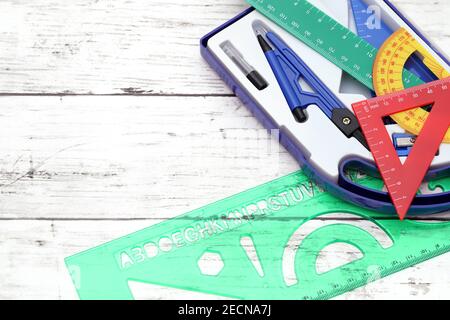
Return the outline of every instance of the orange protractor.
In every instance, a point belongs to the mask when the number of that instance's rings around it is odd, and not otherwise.
[[[373,70],[374,89],[378,97],[396,92],[422,84],[424,82],[412,73],[405,69],[405,65],[410,57],[414,54],[418,54],[423,60],[423,62],[438,79],[443,79],[449,77],[450,73],[405,29],[401,28],[388,38],[378,52],[374,65]],[[429,115],[428,111],[422,108],[412,110],[392,115],[391,116],[396,123],[408,132],[415,135],[419,135],[422,130]],[[450,127],[445,137],[444,143],[450,143]]]

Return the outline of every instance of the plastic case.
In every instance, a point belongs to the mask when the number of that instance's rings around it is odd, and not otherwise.
[[[389,214],[395,214],[395,209],[388,198],[382,199],[373,199],[344,188],[330,177],[327,171],[317,169],[329,167],[332,172],[334,164],[337,168],[334,156],[342,159],[348,154],[352,154],[354,149],[360,152],[357,141],[350,141],[342,135],[342,139],[327,145],[327,136],[337,137],[333,132],[324,128],[332,123],[320,113],[319,108],[311,111],[316,114],[310,117],[318,121],[309,121],[309,128],[297,125],[288,107],[284,106],[285,100],[273,74],[254,35],[250,38],[252,22],[260,21],[278,34],[309,66],[348,107],[353,103],[370,97],[370,91],[344,74],[341,70],[288,33],[257,12],[252,7],[240,14],[208,34],[201,39],[201,53],[204,58],[263,125],[266,129],[280,129],[280,143],[292,154],[306,174],[333,195],[355,204]],[[394,22],[410,30],[423,45],[428,48],[440,62],[448,67],[449,61],[394,5],[386,0],[367,0],[383,6],[383,12]],[[259,91],[245,76],[239,68],[223,51],[219,46],[226,40],[231,41],[249,62],[269,82],[269,88]],[[346,0],[317,0],[311,1],[321,9],[338,19],[342,24],[348,24],[349,29],[353,28],[350,8],[345,6]],[[410,211],[412,215],[429,214],[446,211],[450,208],[450,201],[443,204],[413,204]],[[307,131],[314,127],[323,127],[323,134],[315,136]],[[444,155],[450,152],[450,145],[445,145]],[[366,149],[368,158],[372,156]],[[328,1],[328,7],[323,4]]]

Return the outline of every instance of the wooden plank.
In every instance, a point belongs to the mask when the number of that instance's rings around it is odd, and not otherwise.
[[[76,293],[64,264],[63,258],[84,250],[159,222],[154,220],[134,221],[26,221],[3,221],[0,225],[0,269],[2,273],[0,280],[0,299],[77,299]],[[448,254],[387,278],[338,298],[343,299],[384,299],[388,298],[397,299],[423,299],[450,298],[448,290],[450,279],[444,271],[450,267],[450,258]],[[133,293],[140,299],[173,299],[186,298],[185,294],[169,288],[132,283]],[[191,298],[203,298],[203,296],[192,294]]]
[[[63,1],[37,0],[33,1],[1,1],[0,6],[0,70],[2,74],[0,81],[0,93],[75,94],[192,94],[196,95],[227,94],[231,93],[200,57],[199,50],[199,38],[247,7],[243,0],[216,1],[212,0],[177,0],[161,3],[145,0],[92,1],[86,0]],[[450,37],[442,25],[450,14],[450,7],[445,0],[429,2],[425,5],[420,0],[396,0],[397,4],[434,40],[446,51],[450,46]]]
[[[236,98],[228,97],[121,97],[79,96],[75,97],[0,97],[0,210],[2,219],[125,219],[170,218],[293,172],[299,169],[296,162],[241,104]]]
[[[115,219],[166,218],[175,216],[298,170],[298,166],[289,154],[267,132],[236,98],[224,97],[187,97],[182,99],[174,97],[81,97],[0,97],[0,205],[1,219]]]
[[[0,93],[65,93],[102,94],[107,93],[130,94],[224,94],[229,92],[218,78],[202,60],[199,51],[199,39],[221,23],[227,20],[247,7],[243,1],[233,0],[221,3],[211,0],[177,0],[160,3],[144,0],[92,1],[87,0],[63,1],[40,0],[32,2],[18,1],[2,1],[0,5],[0,68],[2,75],[0,82]]]
[[[77,0],[69,3],[44,0],[29,2],[20,0],[0,2],[0,71],[0,95],[29,94],[100,94],[155,95],[151,97],[0,97],[0,261],[0,298],[35,298],[40,299],[77,298],[63,263],[65,257],[281,176],[297,169],[295,161],[273,141],[236,98],[226,97],[230,92],[202,60],[198,52],[198,38],[246,7],[242,0],[230,0],[217,4],[211,0],[174,0],[157,7],[151,1],[135,0],[99,1]],[[352,293],[343,298],[448,298],[449,281],[445,273],[450,263],[450,256],[446,255]],[[425,6],[418,0],[397,0],[401,7],[444,49],[450,48],[450,38],[441,23],[447,23],[450,8],[445,0],[432,1]],[[138,288],[140,298],[175,298],[181,295],[173,289]],[[161,97],[173,94],[189,95],[193,97]],[[195,97],[198,95],[220,95],[216,97]]]

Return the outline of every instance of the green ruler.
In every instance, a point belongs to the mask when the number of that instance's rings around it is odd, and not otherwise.
[[[300,172],[287,176],[162,223],[137,232],[66,259],[66,263],[81,299],[133,299],[133,294],[129,286],[130,281],[169,287],[241,299],[326,299],[334,297],[434,257],[450,251],[450,223],[425,223],[408,220],[402,222],[343,202],[322,191]],[[362,254],[357,260],[325,270],[319,268],[319,254],[337,243],[344,243]],[[380,182],[354,172],[351,176],[366,186],[381,187]]]
[[[378,51],[378,49],[329,16],[306,0],[247,0],[253,7],[319,53],[360,82],[369,88],[373,90],[373,67]],[[410,87],[424,84],[422,80],[409,71],[405,70],[403,75],[405,87]]]

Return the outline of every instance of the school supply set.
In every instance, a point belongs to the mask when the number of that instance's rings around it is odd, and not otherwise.
[[[135,297],[133,282],[163,286],[240,299],[329,299],[450,251],[450,223],[428,223],[394,218],[397,212],[401,218],[450,211],[450,156],[449,113],[446,102],[450,97],[449,63],[390,2],[381,0],[248,0],[252,7],[201,39],[202,55],[267,128],[280,130],[281,142],[300,163],[303,170],[66,259],[66,264],[81,299],[131,299]],[[336,245],[344,245],[347,256],[341,261],[336,254]]]
[[[390,2],[378,0],[317,0],[311,1],[249,0],[256,10],[247,11],[209,34],[202,41],[202,53],[205,58],[268,129],[280,129],[280,141],[298,161],[306,174],[333,195],[363,207],[399,216],[429,214],[450,210],[450,194],[447,189],[429,194],[417,194],[422,182],[432,183],[434,179],[450,178],[450,134],[441,130],[431,119],[441,118],[448,119],[448,108],[443,108],[439,116],[436,104],[450,94],[445,90],[429,93],[435,85],[445,89],[445,83],[434,83],[411,94],[413,99],[433,96],[428,105],[415,105],[414,100],[402,101],[401,113],[396,111],[394,106],[385,110],[381,125],[372,121],[363,128],[352,109],[354,103],[389,94],[404,95],[397,91],[446,78],[449,74],[447,61]],[[222,50],[222,43],[232,43],[268,84],[262,89],[245,80]],[[345,174],[351,168],[356,168],[384,180],[387,191],[371,189],[354,182]],[[383,130],[387,133],[375,135],[368,128],[379,132]],[[421,160],[424,151],[428,156]],[[429,130],[424,131],[427,121]],[[431,118],[430,111],[437,114]]]

